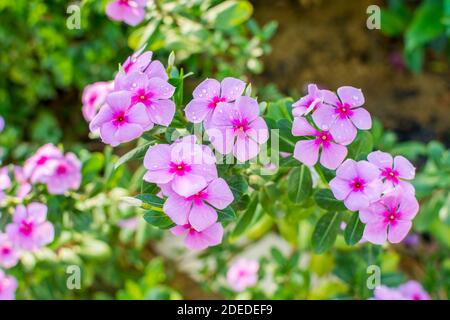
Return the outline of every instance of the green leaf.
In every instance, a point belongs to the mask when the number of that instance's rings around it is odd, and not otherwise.
[[[234,201],[236,201],[240,199],[245,192],[247,192],[248,188],[248,183],[246,179],[243,176],[239,175],[235,175],[228,177],[225,179],[232,192],[234,197]]]
[[[317,253],[322,253],[326,251],[331,248],[335,241],[338,233],[341,220],[341,213],[337,212],[329,212],[322,216],[317,223],[314,231],[312,237],[312,246],[313,250]]]
[[[405,35],[405,45],[407,52],[409,52],[420,47],[444,33],[445,29],[443,22],[443,8],[440,1],[424,1],[420,7],[416,11],[412,21]]]
[[[173,99],[178,109],[182,107],[183,101],[184,79],[184,73],[182,68],[179,75],[177,78],[171,78],[169,79],[169,83],[176,87],[173,97]]]
[[[293,136],[291,132],[292,124],[288,119],[282,119],[278,121],[269,118],[265,118],[267,124],[271,130],[271,139],[279,139],[279,147],[280,151],[293,153],[297,139]],[[277,131],[271,129],[279,129]]]
[[[224,222],[228,222],[235,221],[237,218],[236,212],[234,210],[231,206],[228,206],[228,207],[222,210],[217,209],[218,217],[218,221],[223,223]]]
[[[248,20],[251,16],[253,12],[253,8],[251,4],[247,1],[237,1],[229,0],[221,3],[209,9],[205,14],[205,18],[215,29],[219,29],[223,30],[231,28],[239,25],[243,23]]]
[[[381,10],[381,31],[388,36],[396,36],[401,34],[405,31],[409,21],[410,15],[405,13],[404,11],[386,10]]]
[[[299,166],[301,167],[294,168],[291,172],[288,177],[288,196],[291,201],[298,204],[304,202],[312,193],[312,179],[311,174],[309,168],[304,165]]]
[[[314,199],[318,206],[328,211],[339,211],[346,210],[346,208],[343,202],[336,199],[333,194],[331,190],[327,189],[318,189],[314,195]]]
[[[234,230],[233,229],[232,238],[236,238],[243,234],[249,227],[252,223],[253,219],[255,215],[256,209],[258,205],[258,200],[257,193],[255,193],[250,201],[249,205],[238,221]]]
[[[370,132],[366,131],[360,131],[358,135],[354,141],[349,145],[348,150],[348,158],[356,159],[360,159],[365,156],[372,151],[373,147],[373,138]]]
[[[153,143],[152,142],[148,142],[143,144],[128,152],[124,155],[118,159],[114,166],[114,170],[116,170],[122,165],[127,162],[131,160],[143,159],[146,153],[149,148]]]
[[[404,57],[407,64],[410,70],[416,73],[422,72],[421,71],[423,67],[424,56],[425,52],[423,47],[419,47],[409,50],[408,51],[405,47],[404,53]]]
[[[154,209],[162,211],[162,208],[164,204],[164,200],[155,195],[145,193],[147,194],[141,194],[136,196],[135,198],[140,200],[144,203],[143,208],[146,209]]]
[[[346,227],[344,233],[344,238],[347,244],[349,245],[353,245],[357,243],[361,240],[363,234],[364,228],[364,224],[360,221],[358,213],[353,213],[351,218]]]
[[[160,211],[149,210],[144,213],[144,220],[148,223],[152,225],[161,229],[167,229],[172,227],[176,225],[172,222],[172,221],[164,212]]]

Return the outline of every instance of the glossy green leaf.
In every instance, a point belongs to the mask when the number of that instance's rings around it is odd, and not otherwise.
[[[314,195],[314,199],[318,206],[328,211],[341,211],[346,210],[346,208],[343,202],[336,199],[333,194],[331,190],[327,189],[320,189],[316,191]]]
[[[348,156],[346,157],[358,160],[364,157],[373,150],[373,138],[370,132],[366,131],[359,131],[357,136],[355,140],[349,145],[348,150]]]
[[[153,143],[152,142],[148,142],[143,144],[128,152],[124,155],[118,159],[114,166],[114,170],[117,170],[119,167],[127,162],[132,160],[143,159],[146,153],[149,148]]]
[[[344,238],[347,244],[349,245],[353,245],[357,243],[361,240],[364,230],[364,224],[360,221],[358,213],[353,213],[351,218],[346,227],[344,233]]]
[[[326,251],[333,246],[336,239],[340,224],[341,220],[341,213],[337,212],[328,212],[320,218],[316,225],[315,229],[312,236],[312,246],[313,250],[317,253],[322,253]]]
[[[300,165],[302,166],[292,169],[292,170],[288,177],[288,196],[291,201],[298,204],[304,202],[312,193],[312,180],[311,173],[308,167],[304,165]]]
[[[221,3],[211,8],[206,12],[205,17],[206,20],[217,29],[228,29],[239,25],[243,23],[249,19],[253,12],[253,8],[249,1],[239,1],[229,0]]]

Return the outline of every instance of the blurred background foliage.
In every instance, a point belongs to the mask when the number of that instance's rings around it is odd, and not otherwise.
[[[227,241],[221,247],[211,248],[201,255],[200,282],[178,270],[177,261],[160,255],[154,245],[163,239],[163,232],[135,216],[142,214],[122,201],[123,196],[142,192],[140,183],[143,172],[123,166],[114,171],[114,162],[118,159],[109,148],[89,140],[87,126],[81,115],[80,91],[89,83],[112,79],[119,63],[145,43],[165,65],[171,51],[176,53],[176,65],[194,74],[185,81],[185,101],[189,101],[191,89],[205,77],[237,76],[251,82],[260,101],[269,101],[267,115],[280,121],[292,100],[283,98],[288,91],[296,98],[303,93],[304,77],[314,77],[309,71],[297,74],[303,83],[294,89],[282,85],[290,65],[276,64],[264,74],[264,62],[272,63],[270,40],[276,41],[277,26],[284,33],[283,19],[273,21],[257,10],[264,7],[265,1],[175,0],[150,1],[146,22],[134,28],[109,20],[103,11],[108,0],[81,0],[81,30],[71,30],[66,27],[66,0],[0,1],[0,112],[8,126],[0,135],[0,163],[21,162],[43,143],[64,143],[65,148],[76,152],[83,163],[83,183],[80,191],[67,197],[46,195],[50,218],[56,227],[58,240],[40,254],[24,256],[21,266],[11,270],[11,274],[19,278],[19,298],[175,299],[223,297],[293,299],[357,298],[366,299],[372,296],[366,285],[368,262],[382,266],[384,285],[396,286],[409,278],[419,279],[434,298],[448,299],[450,287],[450,157],[448,147],[448,131],[440,142],[421,135],[419,140],[409,126],[407,135],[386,130],[378,120],[364,142],[378,149],[408,157],[419,168],[415,184],[422,209],[414,224],[414,242],[383,248],[370,245],[348,246],[342,229],[338,227],[326,250],[310,247],[317,215],[307,206],[314,203],[313,196],[301,206],[290,202],[286,185],[283,195],[274,193],[272,180],[250,179],[250,186],[258,190],[264,205],[257,208],[258,214],[241,231],[247,240],[244,244]],[[445,74],[447,60],[442,65],[440,55],[448,56],[450,0],[403,1],[391,0],[382,2],[382,32],[402,48],[404,61],[413,72]],[[250,244],[274,233],[290,246],[287,251],[273,247],[261,261],[259,286],[237,295],[223,282],[230,261]],[[67,291],[65,267],[70,264],[78,265],[83,269],[82,290]],[[302,41],[302,34],[297,31],[289,37],[288,45],[276,49],[289,53],[300,64],[310,63],[291,53],[290,46]],[[308,14],[308,8],[320,5],[324,0],[290,1]],[[314,56],[317,49],[308,47],[307,54]],[[245,206],[250,200],[246,194],[240,204]],[[405,78],[421,77],[407,72]],[[315,61],[315,66],[320,69],[321,61]],[[263,23],[256,22],[255,13]],[[270,285],[263,279],[272,278]],[[431,63],[438,68],[426,68]],[[444,102],[444,111],[450,107]]]

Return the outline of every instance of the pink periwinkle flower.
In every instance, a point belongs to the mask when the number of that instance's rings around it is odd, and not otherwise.
[[[80,186],[82,177],[81,174],[81,163],[76,156],[72,153],[67,153],[65,156],[58,159],[54,159],[49,161],[48,166],[49,170],[47,175],[42,178],[42,182],[46,184],[49,194],[63,194],[69,190],[77,190]]]
[[[107,96],[106,103],[100,110],[99,112],[90,124],[90,130],[93,132],[100,128],[100,135],[104,143],[109,144],[114,147],[122,143],[131,141],[141,136],[145,130],[149,129],[152,127],[150,119],[148,117],[145,105],[140,103],[131,106],[131,93],[127,91],[117,91],[111,93]]]
[[[152,128],[154,123],[165,126],[167,126],[172,122],[175,112],[175,103],[170,99],[173,95],[175,91],[175,87],[171,85],[164,79],[157,77],[150,78],[144,73],[137,71],[133,71],[116,84],[116,88],[119,90],[128,90],[131,94],[131,106],[141,103],[146,107],[148,117],[151,121],[148,126]]]
[[[221,243],[222,241],[224,231],[222,225],[218,222],[201,231],[198,231],[189,224],[176,226],[170,229],[173,234],[177,235],[181,235],[185,236],[184,241],[185,246],[191,250],[200,251],[212,246],[215,246]]]
[[[295,136],[306,137],[310,139],[306,140],[301,140],[296,143],[294,153],[294,157],[301,162],[309,166],[315,165],[318,161],[320,148],[322,150],[320,159],[320,163],[326,168],[334,170],[342,163],[347,155],[347,148],[335,142],[330,132],[323,130],[319,130],[310,125],[306,118],[300,117],[295,117],[292,128],[292,134]]]
[[[221,177],[210,181],[207,187],[191,196],[187,197],[183,197],[174,192],[169,191],[169,195],[163,207],[164,212],[178,225],[183,225],[190,224],[192,228],[198,231],[202,231],[206,229],[217,221],[218,216],[215,208],[222,210],[231,204],[234,199],[232,192],[226,182]]]
[[[145,14],[145,8],[148,0],[115,0],[110,2],[109,2],[106,8],[106,12],[107,16],[116,21],[122,21],[132,26],[136,26],[144,20]]]
[[[361,221],[366,224],[364,231],[363,238],[375,244],[383,244],[387,239],[392,243],[400,243],[407,235],[412,226],[412,220],[416,215],[419,209],[419,205],[416,199],[413,195],[399,191],[394,191],[384,195],[380,200],[371,204],[370,206],[359,211]]]
[[[106,97],[113,89],[114,85],[112,81],[108,82],[96,82],[92,84],[86,86],[83,91],[82,98],[82,112],[85,120],[89,122],[93,120],[98,111],[105,102],[106,101]]]
[[[227,103],[223,102],[218,105],[216,110],[213,115],[211,128],[206,131],[213,145],[221,154],[228,154],[231,152],[240,162],[244,162],[257,156],[260,150],[260,144],[264,144],[269,139],[268,129],[267,125],[263,118],[259,116],[259,107],[256,100],[247,96],[242,96],[237,98],[234,103]]]
[[[195,136],[187,136],[171,145],[161,144],[150,147],[147,152],[144,159],[144,167],[148,170],[144,177],[145,180],[152,183],[163,184],[169,183],[174,192],[184,197],[190,197],[206,188],[209,182],[217,177],[217,171],[215,163],[216,160],[212,152],[208,147],[197,144]]]
[[[254,286],[258,282],[258,277],[259,263],[255,260],[239,259],[230,267],[227,273],[227,281],[233,290],[237,292],[241,292],[250,287]]]
[[[63,157],[61,150],[60,150],[52,144],[46,144],[38,149],[35,154],[26,160],[23,168],[23,172],[26,178],[32,183],[43,182],[43,177],[49,174],[49,168],[48,163],[52,160],[59,159]]]
[[[199,123],[204,121],[205,128],[209,128],[211,124],[212,115],[214,114],[219,103],[224,102],[232,102],[242,95],[246,87],[246,83],[238,79],[230,77],[226,77],[220,82],[214,79],[206,79],[195,88],[193,92],[193,99],[187,105],[185,109],[186,116],[189,121],[193,123]]]
[[[364,160],[357,162],[351,159],[347,159],[336,171],[336,177],[331,180],[329,184],[332,191],[336,199],[344,201],[345,206],[352,211],[360,210],[368,207],[370,203],[379,199],[383,190],[383,186],[381,181],[379,178],[379,171],[376,166]]]
[[[388,153],[378,151],[374,151],[367,156],[368,161],[378,167],[380,171],[380,178],[384,181],[385,191],[388,191],[400,187],[404,190],[413,194],[416,193],[412,184],[408,181],[414,179],[415,173],[415,168],[404,156],[397,156],[393,157]]]
[[[377,287],[374,291],[374,299],[377,300],[431,300],[431,297],[429,295],[417,281],[411,280],[395,288],[390,288],[386,286],[381,286]]]
[[[318,89],[317,85],[313,84],[308,84],[308,95],[304,96],[297,101],[292,105],[292,113],[294,117],[298,117],[306,115],[320,108],[324,99],[323,97],[322,90]]]
[[[54,229],[52,224],[46,220],[47,214],[47,206],[40,203],[30,203],[27,207],[20,205],[17,206],[13,217],[13,222],[6,226],[6,233],[12,242],[22,249],[32,251],[37,250],[52,242],[54,238]]]
[[[321,91],[325,102],[315,111],[312,116],[318,127],[324,130],[329,130],[336,142],[346,145],[351,143],[355,138],[357,133],[357,129],[366,130],[370,129],[372,125],[371,117],[368,111],[360,107],[364,104],[365,100],[361,90],[348,86],[344,86],[337,90],[338,96],[334,93],[328,90]]]
[[[9,239],[8,235],[3,233],[0,233],[0,266],[6,269],[8,269],[14,267],[17,263],[19,259],[19,253],[13,242]]]
[[[152,61],[153,52],[147,51],[143,52],[145,48],[141,48],[125,60],[116,76],[114,80],[114,86],[115,90],[119,90],[121,86],[125,85],[127,76],[135,72],[138,72],[146,74],[148,78],[159,78],[166,81],[168,80],[168,76],[166,71],[163,65],[160,61],[156,60]]]
[[[15,298],[15,292],[18,286],[17,280],[12,276],[9,276],[5,274],[1,269],[0,272],[0,300],[14,300]]]
[[[399,286],[399,290],[402,295],[408,300],[431,300],[431,298],[428,293],[424,290],[422,286],[419,282],[412,280],[409,281]]]
[[[20,199],[24,199],[32,190],[32,186],[29,180],[26,176],[23,168],[19,166],[14,166],[14,178],[18,185],[18,187],[16,191],[16,196]]]

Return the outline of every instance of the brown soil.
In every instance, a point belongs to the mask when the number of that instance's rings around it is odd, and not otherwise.
[[[450,86],[448,72],[434,73],[427,71],[415,76],[406,70],[396,68],[390,61],[391,54],[402,51],[402,42],[398,39],[388,39],[377,30],[369,30],[366,26],[366,8],[371,4],[383,5],[382,1],[368,0],[296,0],[254,0],[256,19],[262,24],[272,20],[278,21],[279,29],[271,43],[273,48],[272,54],[265,58],[265,71],[258,82],[269,83],[276,83],[285,94],[294,91],[303,94],[308,83],[315,83],[322,87],[333,89],[343,85],[351,85],[362,88],[366,98],[366,108],[382,121],[385,126],[398,132],[403,139],[415,139],[427,141],[433,138],[437,138],[448,143],[450,134]]]

